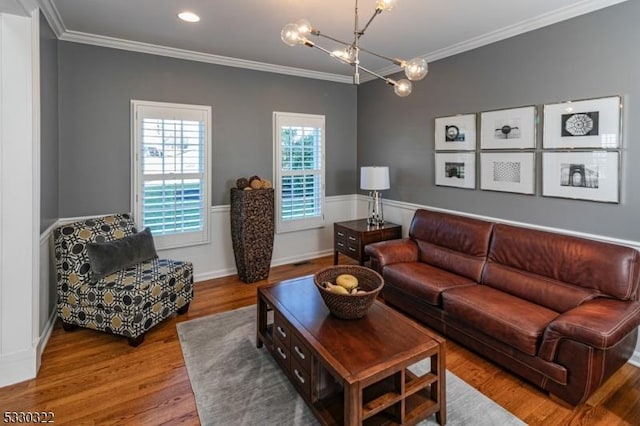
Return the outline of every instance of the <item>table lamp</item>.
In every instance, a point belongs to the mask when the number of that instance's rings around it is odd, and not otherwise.
[[[361,181],[360,188],[364,190],[368,190],[370,198],[368,208],[368,215],[367,222],[369,225],[378,226],[384,224],[384,219],[382,201],[380,190],[386,190],[390,188],[389,175],[389,169],[385,166],[378,167],[374,166],[368,166],[366,167],[361,167]]]

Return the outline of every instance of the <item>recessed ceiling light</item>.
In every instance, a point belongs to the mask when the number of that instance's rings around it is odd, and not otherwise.
[[[178,16],[180,19],[186,22],[193,23],[200,21],[200,17],[194,13],[189,11],[184,11],[180,13],[179,12]]]

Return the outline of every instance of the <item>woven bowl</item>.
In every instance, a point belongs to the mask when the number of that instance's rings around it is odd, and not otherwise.
[[[373,270],[366,267],[353,265],[337,265],[325,268],[314,274],[314,282],[322,298],[331,314],[342,319],[355,319],[364,317],[383,287],[384,283],[382,276]],[[350,274],[354,276],[358,279],[358,288],[366,293],[354,294],[339,294],[333,293],[322,286],[322,283],[328,281],[334,284],[336,283],[336,278],[342,274]]]

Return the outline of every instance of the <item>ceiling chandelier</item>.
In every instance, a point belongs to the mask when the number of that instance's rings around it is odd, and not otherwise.
[[[309,47],[314,47],[354,68],[353,84],[360,84],[360,70],[384,81],[394,87],[394,92],[401,97],[408,96],[412,90],[412,81],[422,80],[428,72],[428,65],[425,59],[417,57],[407,61],[400,59],[387,57],[363,48],[360,44],[360,40],[375,18],[384,11],[389,11],[395,7],[398,0],[378,0],[373,14],[361,30],[359,26],[358,9],[358,1],[355,0],[354,39],[351,43],[343,41],[322,33],[319,29],[313,27],[308,20],[302,19],[284,26],[281,32],[281,38],[284,43],[290,46],[303,45]],[[407,79],[394,80],[383,76],[371,70],[364,67],[360,64],[360,55],[361,51],[389,61],[404,69]],[[331,51],[316,44],[306,37],[310,34],[327,39],[345,46],[337,50]]]

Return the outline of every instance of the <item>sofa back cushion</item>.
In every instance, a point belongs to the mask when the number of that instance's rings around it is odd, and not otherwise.
[[[425,210],[417,210],[412,221],[408,235],[417,243],[419,252],[419,260],[426,263],[473,280],[479,283],[486,259],[493,226],[491,223],[470,218]]]
[[[637,298],[638,285],[640,269],[638,251],[632,248],[559,234],[505,225],[495,225],[488,256],[488,261],[483,274],[482,283],[502,290],[559,312],[564,312],[594,297],[606,296],[625,300]]]

